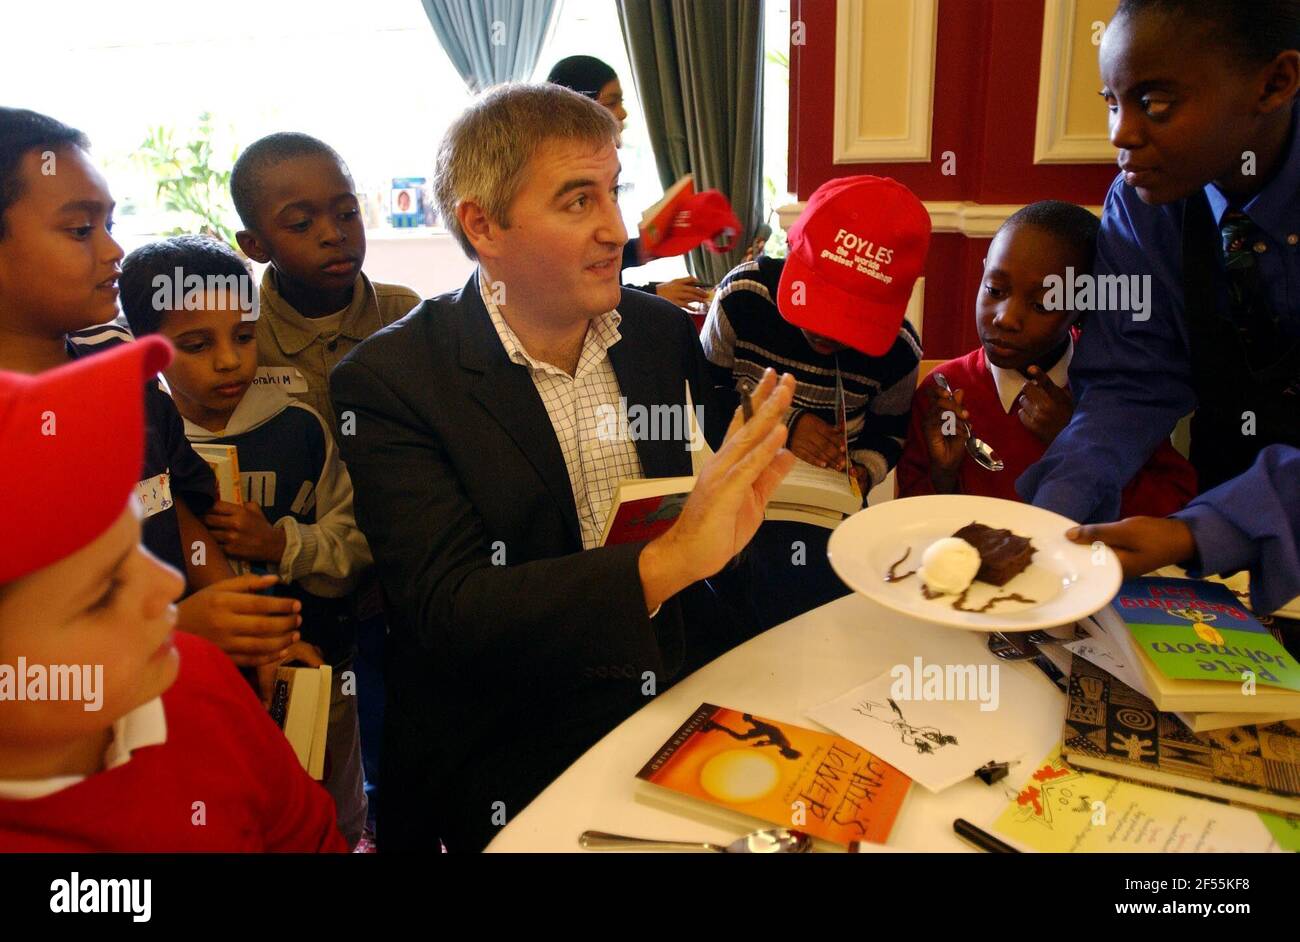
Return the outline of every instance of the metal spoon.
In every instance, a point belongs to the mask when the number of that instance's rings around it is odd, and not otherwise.
[[[648,839],[589,830],[582,833],[578,841],[583,848],[593,850],[645,849],[683,851],[701,851],[727,853],[803,853],[811,849],[812,840],[809,835],[800,831],[782,828],[774,828],[754,831],[728,845]]]
[[[1016,660],[1031,659],[1041,653],[1039,646],[1050,645],[1064,645],[1087,637],[1086,633],[1082,632],[1076,627],[1074,636],[1059,638],[1041,630],[1008,633],[994,632],[989,635],[986,643],[991,653],[1002,660]]]
[[[962,420],[967,432],[966,447],[969,454],[984,468],[991,471],[1002,471],[1005,466],[989,445],[973,435],[970,424]],[[952,390],[944,376],[939,373],[934,373],[936,384],[945,392],[952,396]]]
[[[1068,692],[1068,679],[1052,661],[1038,650],[1037,645],[1032,643],[1023,635],[1009,635],[998,631],[989,635],[986,646],[994,656],[1003,661],[1027,661],[1039,669],[1063,692]],[[1063,641],[1069,639],[1053,639],[1053,641]]]

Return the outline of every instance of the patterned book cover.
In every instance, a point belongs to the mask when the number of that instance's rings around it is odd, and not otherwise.
[[[638,774],[638,778],[781,826],[793,828],[839,844],[861,841],[886,842],[912,780],[859,745],[836,736],[704,703],[676,732]]]
[[[1063,755],[1072,765],[1290,815],[1300,813],[1300,719],[1261,726],[1241,726],[1195,733],[1173,714],[1159,712],[1149,699],[1082,657],[1075,656],[1072,663],[1067,714],[1063,734]]]

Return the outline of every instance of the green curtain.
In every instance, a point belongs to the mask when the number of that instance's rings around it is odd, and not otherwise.
[[[503,82],[525,80],[531,76],[552,24],[557,0],[422,0],[422,4],[440,43],[472,93],[476,94],[489,87]]]
[[[764,44],[764,0],[617,0],[620,21],[638,95],[641,101],[662,184],[666,188],[686,173],[694,173],[697,190],[715,188],[726,194],[745,229],[731,252],[720,256],[699,248],[688,255],[686,263],[695,277],[715,284],[742,258],[762,219],[762,119]]]

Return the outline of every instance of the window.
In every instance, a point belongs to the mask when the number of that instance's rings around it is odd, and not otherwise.
[[[202,113],[210,114],[217,169],[228,169],[240,147],[273,130],[300,130],[326,140],[348,161],[372,227],[381,226],[393,177],[432,177],[436,147],[445,129],[472,98],[439,44],[418,0],[366,0],[361,4],[328,0],[226,0],[216,5],[185,0],[64,0],[51,4],[12,4],[6,10],[6,51],[0,59],[0,88],[8,90],[4,103],[44,112],[85,131],[119,205],[117,233],[126,250],[186,222],[157,203],[154,174],[137,159],[142,143],[155,127],[170,128],[179,143],[194,139]],[[632,185],[621,202],[629,232],[634,234],[642,211],[661,197],[662,190],[613,0],[561,0],[551,36],[540,57],[535,78],[541,80],[559,58],[584,52],[606,60],[622,79],[628,116],[622,152],[623,181]],[[767,203],[780,206],[785,188],[787,74],[768,57],[764,175],[774,184],[764,189]],[[789,29],[789,0],[767,0],[768,50],[786,50]],[[669,279],[687,273],[680,258],[657,260],[634,273],[632,281]]]
[[[789,44],[791,29],[790,0],[766,0],[765,19],[765,45],[763,139],[764,215],[773,232],[765,247],[766,255],[784,255],[786,250],[785,236],[776,213],[779,208],[796,201],[796,196],[788,191],[789,57]]]
[[[118,220],[124,248],[178,224],[155,204],[152,176],[132,158],[154,126],[174,127],[178,141],[191,138],[201,113],[211,113],[218,158],[228,169],[236,150],[264,134],[291,128],[315,135],[336,148],[348,163],[360,192],[385,204],[392,177],[431,176],[436,145],[445,128],[471,97],[439,45],[419,2],[412,0],[366,0],[365,4],[276,0],[223,0],[218,4],[137,0],[107,5],[98,0],[65,0],[57,4],[23,4],[6,10],[6,55],[0,58],[0,88],[22,91],[6,95],[6,103],[45,112],[86,132],[119,204]]]

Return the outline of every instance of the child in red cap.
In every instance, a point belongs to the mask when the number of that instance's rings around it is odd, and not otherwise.
[[[790,234],[787,259],[761,257],[735,267],[718,286],[701,337],[706,358],[713,366],[715,384],[729,388],[757,380],[768,367],[793,374],[797,382],[787,447],[803,462],[852,473],[863,495],[886,477],[901,455],[922,350],[917,334],[903,318],[915,281],[924,269],[931,229],[929,215],[916,195],[892,179],[870,176],[836,178],[816,190]],[[828,529],[806,524],[770,521],[761,528],[749,553],[759,591],[753,593],[760,625],[772,625],[845,593],[846,589],[830,569],[825,555]],[[842,385],[844,404],[843,427],[836,402]]]
[[[183,580],[141,546],[140,507],[133,496],[144,450],[144,387],[170,358],[170,346],[159,338],[148,338],[33,376],[0,372],[0,493],[6,494],[13,530],[25,538],[0,540],[0,846],[10,851],[345,851],[330,798],[301,768],[290,746],[226,656],[207,641],[174,630]],[[78,494],[76,513],[69,513],[66,496]]]

